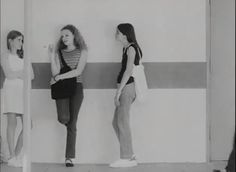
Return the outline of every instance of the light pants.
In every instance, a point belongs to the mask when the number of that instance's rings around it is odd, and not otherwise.
[[[115,131],[120,144],[120,158],[123,159],[128,159],[132,158],[133,154],[132,138],[130,124],[130,108],[135,98],[135,87],[134,83],[129,83],[131,84],[127,84],[123,89],[120,96],[120,106],[116,107],[114,115],[113,123],[113,127]]]

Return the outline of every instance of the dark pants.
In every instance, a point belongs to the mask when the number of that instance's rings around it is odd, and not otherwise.
[[[82,83],[77,83],[76,91],[74,95],[71,97],[67,99],[62,99],[56,100],[56,104],[58,117],[58,121],[63,124],[67,127],[67,138],[66,149],[66,153],[65,157],[68,158],[75,158],[76,137],[76,133],[77,129],[76,129],[78,114],[84,97],[83,92],[83,87]]]

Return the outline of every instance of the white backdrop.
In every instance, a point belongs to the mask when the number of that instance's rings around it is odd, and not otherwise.
[[[88,43],[90,56],[88,61],[95,62],[111,62],[120,60],[120,51],[114,38],[116,26],[121,22],[131,22],[135,27],[137,34],[137,38],[145,54],[145,61],[155,62],[162,61],[206,61],[205,39],[206,35],[205,22],[205,0],[137,0],[123,0],[119,1],[115,0],[71,0],[67,1],[63,0],[33,0],[33,42],[37,42],[33,47],[34,56],[33,61],[39,62],[48,61],[45,49],[49,42],[54,42],[58,35],[61,27],[69,23],[76,25],[80,30]]]
[[[206,62],[206,5],[204,0],[121,0],[33,0],[32,48],[32,62],[48,62],[47,51],[47,45],[57,40],[60,28],[67,24],[73,24],[77,26],[83,35],[89,47],[89,62],[120,62],[121,48],[114,38],[115,28],[121,22],[130,22],[135,26],[138,40],[143,50],[146,62]],[[206,162],[206,89],[152,89],[150,93],[150,98],[147,104],[140,106],[134,105],[132,109],[132,126],[135,150],[140,162]],[[112,103],[115,90],[95,89],[93,90],[85,90],[85,99],[83,103],[78,123],[77,156],[76,161],[82,163],[108,163],[118,158],[118,145],[111,124],[114,107]],[[49,90],[33,89],[32,94],[32,114],[34,122],[32,133],[33,142],[32,149],[32,157],[34,162],[63,162],[65,141],[65,129],[56,121],[56,111],[54,102],[50,98]],[[2,26],[1,38],[6,37],[7,31],[14,28],[22,30],[23,24],[23,4],[18,0],[2,0],[1,12]],[[2,134],[5,139],[5,117],[2,117]],[[5,50],[5,40],[1,39],[3,52]]]

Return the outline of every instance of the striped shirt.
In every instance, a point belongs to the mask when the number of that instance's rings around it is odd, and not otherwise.
[[[77,66],[79,63],[81,55],[81,51],[78,49],[74,49],[74,50],[67,52],[69,51],[62,50],[61,53],[62,51],[62,55],[66,63],[72,70],[77,68]],[[80,75],[76,77],[78,83],[82,83],[82,79],[81,75]],[[62,67],[62,63],[60,59],[60,63]]]

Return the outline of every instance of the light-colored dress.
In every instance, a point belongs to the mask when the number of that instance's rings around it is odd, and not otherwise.
[[[23,79],[8,79],[6,78],[3,85],[3,112],[4,114],[11,113],[23,114]],[[10,70],[15,71],[23,70],[24,66],[24,61],[16,55],[10,54],[9,53],[7,59],[9,63]]]

